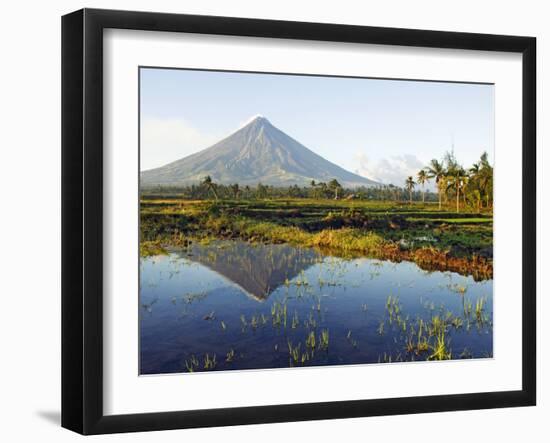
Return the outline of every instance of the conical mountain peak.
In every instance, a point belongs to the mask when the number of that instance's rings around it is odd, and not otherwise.
[[[265,116],[257,115],[249,120],[249,122],[240,129],[242,130],[254,132],[259,132],[263,129],[269,129],[275,127],[271,123]]]
[[[248,128],[253,127],[260,127],[263,125],[271,125],[271,124],[268,119],[264,116],[259,114],[256,114],[245,121],[245,123],[241,125],[240,129]]]
[[[142,172],[141,177],[141,186],[169,185],[174,186],[197,184],[207,175],[214,181],[221,184],[235,184],[256,186],[260,182],[268,185],[284,187],[295,185],[302,186],[309,186],[312,180],[326,182],[336,178],[344,187],[374,186],[378,183],[341,168],[318,155],[273,125],[265,116],[257,115],[235,132],[209,148],[159,168]]]
[[[252,119],[252,123],[269,123],[268,119],[262,115],[257,115]]]

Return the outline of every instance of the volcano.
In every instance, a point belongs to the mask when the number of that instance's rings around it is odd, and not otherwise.
[[[312,180],[319,182],[327,182],[335,178],[343,187],[350,188],[377,186],[377,182],[348,171],[318,155],[273,125],[264,117],[260,116],[227,137],[210,147],[161,167],[141,172],[141,186],[145,188],[158,185],[175,186],[197,184],[206,176],[210,176],[215,183],[223,184],[256,185],[260,183],[277,187],[285,187],[293,185],[309,186]]]

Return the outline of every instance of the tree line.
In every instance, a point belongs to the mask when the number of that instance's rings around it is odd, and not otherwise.
[[[415,177],[408,176],[402,187],[391,184],[349,189],[344,187],[335,179],[326,182],[311,180],[308,186],[291,185],[286,187],[275,186],[259,183],[255,186],[247,185],[243,186],[236,183],[226,185],[215,182],[211,176],[205,176],[200,183],[182,186],[153,186],[142,190],[143,195],[159,195],[166,196],[173,195],[180,198],[195,199],[235,199],[298,198],[325,199],[350,199],[388,201],[399,201],[408,200],[411,205],[413,201],[430,202],[438,202],[439,208],[452,202],[459,213],[461,205],[479,211],[483,208],[491,208],[493,201],[493,168],[489,163],[487,153],[483,153],[478,161],[467,170],[457,161],[453,153],[447,152],[442,160],[432,159],[427,166],[419,171]],[[433,179],[435,183],[436,193],[425,188]]]
[[[162,185],[152,186],[142,189],[142,195],[167,196],[190,199],[204,199],[225,200],[283,198],[338,199],[336,200],[347,199],[389,201],[401,201],[408,198],[407,189],[392,184],[367,187],[362,187],[350,189],[343,186],[335,179],[325,182],[312,180],[308,186],[291,185],[286,187],[275,186],[259,183],[255,186],[247,185],[243,186],[236,183],[226,185],[215,182],[211,176],[205,176],[200,183],[182,186],[172,186]],[[425,191],[425,201],[437,202],[437,194]],[[413,191],[413,199],[419,201],[422,195],[420,191]]]
[[[417,172],[416,181],[410,175],[405,181],[405,187],[409,194],[409,202],[413,202],[412,193],[417,184],[422,187],[422,201],[424,202],[424,192],[425,184],[434,179],[437,191],[439,208],[440,210],[443,203],[447,204],[452,200],[456,206],[456,212],[460,211],[461,203],[465,207],[469,206],[480,211],[482,207],[489,208],[493,205],[493,167],[488,160],[488,154],[484,151],[479,160],[466,170],[457,160],[453,152],[447,152],[442,160],[432,159],[428,166]]]

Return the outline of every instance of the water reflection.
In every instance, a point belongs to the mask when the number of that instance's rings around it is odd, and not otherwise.
[[[321,262],[323,258],[320,253],[312,249],[304,249],[294,248],[287,245],[269,245],[257,244],[253,245],[243,242],[217,242],[206,247],[196,243],[184,252],[179,252],[178,256],[200,264],[210,269],[236,285],[246,294],[257,301],[265,301],[272,292],[313,265]]]
[[[365,258],[344,259],[323,254],[311,249],[296,248],[285,245],[253,245],[243,242],[219,241],[208,245],[193,245],[183,251],[173,251],[168,255],[142,258],[140,268],[140,374],[152,374],[199,371],[374,363],[445,358],[484,358],[492,356],[492,281],[475,282],[474,278],[450,272],[426,272],[409,262],[395,263]]]

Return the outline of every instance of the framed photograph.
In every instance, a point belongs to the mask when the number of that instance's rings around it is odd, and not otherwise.
[[[535,38],[217,17],[83,9],[62,18],[62,270],[62,426],[83,434],[92,434],[535,405],[536,400],[535,273],[536,251]]]

